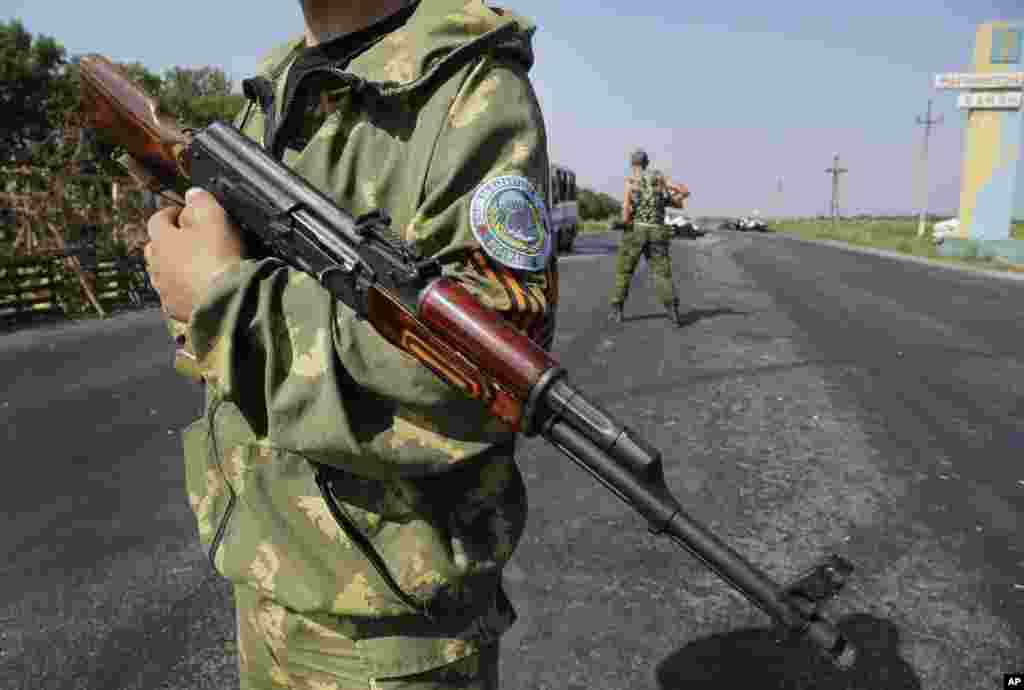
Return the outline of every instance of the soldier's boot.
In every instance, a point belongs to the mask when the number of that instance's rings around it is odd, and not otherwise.
[[[623,321],[623,304],[613,304],[608,316],[608,321],[613,324],[621,324]]]
[[[675,301],[666,305],[667,318],[673,326],[679,328],[685,325],[684,324],[681,314],[679,312],[679,302]]]

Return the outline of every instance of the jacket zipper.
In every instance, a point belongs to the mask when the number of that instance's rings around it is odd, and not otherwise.
[[[215,535],[208,553],[208,559],[216,571],[215,555],[225,535],[228,523],[237,503],[237,495],[228,484],[230,494],[229,503]]]
[[[330,479],[326,476],[326,472],[322,466],[314,465],[316,483],[333,517],[348,537],[356,543],[363,555],[371,564],[393,593],[397,597],[408,606],[433,622],[434,620],[426,605],[421,604],[401,589],[388,570],[385,564],[365,535],[337,502],[330,488]]]
[[[332,516],[347,536],[355,542],[363,555],[371,564],[395,596],[411,609],[420,613],[430,621],[434,620],[427,607],[419,603],[401,589],[366,536],[336,502],[324,469],[318,465],[314,465],[315,479],[321,494]],[[277,131],[276,112],[273,96],[269,99],[258,103],[265,118],[264,148],[273,153],[266,140],[269,133],[273,136],[276,148]],[[234,508],[236,497],[232,489],[229,505],[210,550],[209,557],[213,564],[216,551],[224,535],[228,519]],[[309,73],[325,71],[343,77],[353,77],[337,67],[330,66],[314,70]],[[281,112],[287,120],[288,111],[298,91],[297,87],[286,100]],[[364,81],[356,77],[357,83]],[[265,80],[273,84],[272,80]]]

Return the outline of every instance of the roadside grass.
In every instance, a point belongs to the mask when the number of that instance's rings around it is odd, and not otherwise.
[[[777,233],[794,235],[806,239],[835,240],[854,245],[898,252],[949,263],[1016,272],[1024,272],[1024,266],[1011,263],[1001,259],[988,257],[945,257],[938,254],[931,236],[931,228],[935,221],[928,222],[928,231],[924,238],[917,238],[917,219],[841,219],[835,227],[830,220],[814,219],[784,219],[770,223],[770,230]],[[1011,238],[1024,240],[1024,223],[1016,222],[1011,231]]]
[[[607,219],[605,220],[584,220],[582,223],[581,234],[586,233],[595,233],[604,232],[610,230],[613,219]]]

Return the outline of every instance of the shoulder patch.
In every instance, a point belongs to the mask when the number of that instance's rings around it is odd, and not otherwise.
[[[546,205],[531,182],[522,176],[508,175],[493,178],[482,183],[474,193],[469,210],[471,228],[484,251],[495,260],[511,268],[530,271],[539,271],[546,268],[552,251],[552,240],[550,230],[550,221]]]

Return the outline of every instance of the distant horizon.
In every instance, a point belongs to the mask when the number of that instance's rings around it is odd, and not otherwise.
[[[840,215],[840,219],[853,219],[866,216],[882,218],[912,219],[916,221],[919,213],[913,212],[873,212],[859,211],[855,213],[844,213]],[[831,218],[826,213],[790,214],[770,214],[761,212],[759,216],[766,219],[777,218]],[[726,213],[717,214],[713,213],[692,213],[688,210],[684,210],[684,215],[694,218],[724,218],[750,215],[751,211],[734,214]],[[928,222],[934,222],[958,217],[957,212],[939,213],[929,211],[927,218]],[[1024,222],[1024,217],[1011,219],[1015,223]]]
[[[842,177],[841,206],[859,213],[915,216],[919,209],[918,165],[924,129],[916,123],[933,99],[932,116],[945,118],[931,133],[928,173],[930,206],[958,210],[965,112],[957,109],[955,92],[934,90],[936,73],[969,71],[975,28],[986,20],[1024,20],[1020,0],[945,0],[941,8],[925,0],[871,0],[833,6],[775,6],[770,13],[752,11],[753,3],[682,4],[661,0],[638,4],[621,0],[598,0],[582,15],[571,4],[531,0],[509,0],[503,4],[537,24],[533,40],[536,62],[530,73],[545,118],[550,159],[576,171],[578,185],[620,198],[630,150],[641,146],[649,152],[653,166],[692,189],[687,211],[699,215],[742,215],[757,209],[769,216],[817,216],[828,208],[832,183],[825,172],[837,150],[848,173]],[[70,4],[53,0],[0,0],[3,19],[20,19],[30,33],[52,36],[73,56],[97,51],[119,61],[137,61],[158,74],[173,66],[217,66],[224,70],[236,90],[270,48],[302,33],[301,13],[296,2],[268,3],[246,19],[244,31],[223,31],[238,20],[235,4],[179,0],[170,24],[189,28],[187,46],[174,39],[174,29],[154,33],[150,7],[107,0]],[[1024,216],[1024,174],[1018,176],[1016,216]],[[204,16],[204,22],[185,22],[192,16]]]

